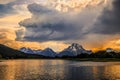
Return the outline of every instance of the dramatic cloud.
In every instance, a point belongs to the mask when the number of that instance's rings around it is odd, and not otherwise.
[[[110,8],[105,8],[104,12],[103,13],[100,17],[99,20],[95,25],[95,26],[92,31],[99,34],[104,34],[108,35],[115,34],[119,34],[120,32],[120,17],[119,19],[120,15],[120,0],[113,0],[112,7]]]
[[[62,11],[59,9],[55,7],[54,8],[50,6],[45,6],[38,4],[35,3],[28,6],[28,10],[31,12],[32,16],[31,18],[25,19],[26,20],[19,22],[20,26],[24,26],[26,28],[24,40],[37,41],[41,41],[58,40],[78,40],[82,38],[83,38],[84,35],[87,34],[87,30],[94,22],[98,16],[99,16],[104,4],[104,0],[99,1],[95,0],[94,1],[90,0],[85,0],[89,2],[87,4],[83,4],[80,6],[75,5],[74,4],[73,9],[69,7],[67,8],[67,12]],[[79,7],[79,11],[75,11],[74,10],[76,10],[76,7]],[[61,8],[63,9],[66,8],[62,6]],[[86,1],[80,1],[83,3]],[[100,9],[96,11],[96,8]],[[73,14],[73,10],[75,12]]]
[[[40,47],[38,46],[42,45],[41,47],[44,48],[50,46],[48,47],[53,47],[54,49],[58,49],[57,45],[62,44],[63,45],[60,49],[65,45],[63,44],[67,45],[65,47],[70,43],[76,42],[84,46],[88,49],[93,48],[98,48],[103,49],[106,45],[107,47],[111,46],[116,43],[116,41],[118,45],[120,41],[119,35],[120,37],[120,27],[119,29],[120,21],[119,16],[120,12],[119,10],[120,6],[120,1],[118,0],[0,0],[0,43],[5,44],[6,44],[12,47],[14,46],[15,48],[25,46],[29,47],[29,46],[36,49],[40,49]],[[12,45],[15,44],[17,45]]]

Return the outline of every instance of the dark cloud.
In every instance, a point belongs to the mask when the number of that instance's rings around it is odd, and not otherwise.
[[[19,23],[21,25],[19,26],[24,26],[26,28],[24,40],[37,41],[42,41],[59,40],[78,40],[84,37],[82,36],[85,36],[86,32],[83,29],[87,28],[90,23],[91,25],[94,20],[95,17],[96,19],[96,14],[94,14],[94,11],[87,10],[83,11],[75,15],[72,15],[68,13],[63,13],[56,10],[52,8],[44,6],[42,6],[39,4],[33,3],[35,4],[31,4],[28,6],[28,10],[32,13],[32,17],[24,20]],[[87,11],[90,13],[88,15]]]
[[[82,27],[77,28],[73,23],[67,23],[63,21],[62,21],[55,23],[54,22],[48,23],[50,22],[44,23],[40,23],[42,24],[36,23],[30,24],[26,26],[27,31],[25,32],[26,34],[24,38],[25,40],[36,41],[41,41],[56,40],[63,40],[76,39],[81,37],[83,36],[79,33],[82,33]],[[25,26],[23,23],[19,23],[23,26],[23,25]]]
[[[0,17],[3,17],[11,14],[16,13],[16,12],[13,7],[14,6],[12,6],[8,4],[0,4]]]
[[[108,34],[106,35],[113,34],[119,34],[120,32],[120,0],[113,0],[112,6],[113,5],[112,9],[106,8],[105,9],[103,12],[103,13],[100,17],[98,22],[96,23],[94,29],[93,27],[92,32],[98,33],[101,34]]]
[[[75,25],[75,23],[73,22],[69,22],[66,18],[66,21],[64,17],[65,17],[64,15],[59,12],[50,8],[47,8],[43,6],[36,4],[32,4],[28,6],[29,11],[32,13],[32,18],[28,19],[25,20],[19,23],[21,26],[25,26],[27,31],[26,32],[24,39],[26,40],[35,41],[41,41],[56,40],[67,40],[73,38],[71,39],[76,39],[82,36],[79,33],[81,32],[82,34],[82,28],[84,27]],[[40,18],[44,17],[42,18],[46,20],[42,20],[42,22]]]

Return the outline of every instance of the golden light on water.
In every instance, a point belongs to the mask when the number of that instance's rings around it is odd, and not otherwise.
[[[120,63],[118,62],[86,62],[78,62],[62,60],[9,60],[1,62],[0,67],[1,68],[0,73],[1,74],[0,77],[2,80],[16,80],[18,79],[23,80],[44,79],[50,79],[55,80],[59,78],[61,80],[63,80],[67,78],[71,79],[71,78],[75,77],[79,79],[84,79],[89,78],[91,80],[105,80],[103,79],[112,80],[119,80],[120,74]]]

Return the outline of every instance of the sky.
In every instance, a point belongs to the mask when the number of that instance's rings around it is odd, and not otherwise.
[[[43,49],[49,47],[56,51],[60,51],[62,50],[72,43],[77,43],[84,46],[86,49],[90,49],[95,50],[104,49],[108,47],[120,50],[120,17],[119,13],[120,15],[119,7],[120,9],[120,0],[0,0],[0,43],[9,46],[13,48],[18,49],[22,47],[29,47],[35,49]]]

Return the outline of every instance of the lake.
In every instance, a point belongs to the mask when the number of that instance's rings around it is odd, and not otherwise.
[[[61,60],[57,60],[41,59],[37,60],[37,59],[35,60],[4,60],[1,62],[0,63],[0,80],[120,80],[120,62],[81,62],[77,61]]]

